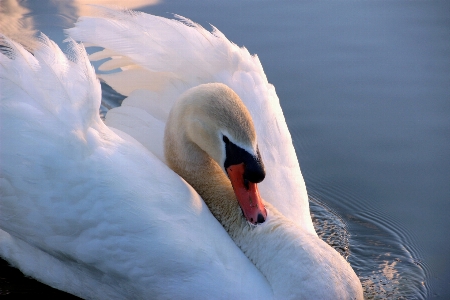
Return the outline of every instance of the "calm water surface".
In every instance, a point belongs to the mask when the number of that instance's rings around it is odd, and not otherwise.
[[[450,59],[450,4],[446,1],[309,1],[302,2],[271,1],[167,1],[153,5],[148,0],[126,2],[129,7],[169,18],[173,12],[190,18],[208,28],[209,24],[216,26],[232,41],[258,55],[270,82],[275,85],[294,143],[311,199],[311,212],[319,235],[348,259],[359,276],[369,299],[412,299],[435,298],[450,299],[450,241],[448,231],[450,227]],[[81,1],[2,1],[1,29],[16,39],[24,39],[35,30],[42,31],[61,45],[64,38],[63,29],[71,26],[78,16],[88,11]],[[0,294],[41,293],[51,294],[56,292],[23,277],[3,261],[0,265]],[[119,98],[105,86],[104,102],[113,103]],[[5,12],[6,5],[12,9]]]

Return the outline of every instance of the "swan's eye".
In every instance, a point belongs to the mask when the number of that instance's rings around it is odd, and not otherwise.
[[[223,137],[223,141],[227,144],[230,142],[228,138],[224,135]]]

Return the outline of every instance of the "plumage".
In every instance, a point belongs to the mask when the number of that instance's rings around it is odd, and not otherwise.
[[[283,214],[309,232],[315,234],[309,213],[306,189],[289,132],[273,85],[269,84],[258,57],[250,55],[248,51],[228,41],[224,35],[216,29],[211,33],[186,18],[182,18],[182,22],[138,12],[121,11],[101,8],[97,17],[81,17],[75,26],[67,31],[70,36],[89,45],[96,45],[104,48],[103,52],[90,55],[96,60],[103,58],[112,58],[128,62],[122,66],[122,71],[111,74],[102,74],[98,76],[120,93],[128,97],[119,108],[111,110],[106,117],[106,125],[118,128],[132,136],[149,149],[158,157],[163,157],[163,150],[161,144],[152,142],[156,138],[162,140],[164,124],[173,104],[184,91],[200,84],[210,82],[220,82],[225,84],[238,94],[252,115],[258,137],[258,143],[264,163],[271,172],[260,185],[261,192],[267,201],[274,204]]]
[[[76,40],[103,47],[103,51],[92,55],[90,59],[113,58],[102,67],[106,70],[120,68],[119,72],[99,76],[115,89],[128,97],[121,106],[108,112],[105,125],[97,114],[101,99],[99,83],[83,47],[69,39],[70,50],[68,57],[43,34],[33,55],[6,37],[2,37],[0,60],[0,85],[2,89],[0,109],[0,255],[26,274],[54,287],[88,299],[174,299],[222,299],[307,297],[328,296],[332,299],[362,298],[361,284],[347,262],[317,237],[311,222],[304,183],[286,124],[273,87],[268,83],[258,59],[230,42],[216,29],[212,34],[186,19],[181,22],[134,12],[101,9],[97,17],[81,18],[69,34]],[[234,90],[247,108],[253,120],[257,143],[268,174],[259,187],[269,211],[267,222],[254,228],[239,218],[237,229],[229,234],[214,217],[194,188],[168,167],[163,148],[164,129],[172,107],[179,96],[191,88],[209,82],[220,82]],[[268,236],[271,243],[265,243],[264,236]],[[253,142],[242,147],[253,148]]]

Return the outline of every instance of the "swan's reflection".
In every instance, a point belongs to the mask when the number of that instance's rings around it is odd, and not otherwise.
[[[77,10],[78,13],[77,16],[82,16],[91,15],[95,7],[94,7],[87,4],[92,4],[106,6],[124,6],[128,9],[133,9],[140,8],[146,6],[159,4],[160,0],[129,0],[125,2],[117,0],[74,0],[72,4]]]
[[[18,3],[18,0],[2,0],[0,3],[0,32],[1,32],[17,42],[21,43],[23,45],[27,48],[33,48],[34,43],[31,37],[35,35],[36,32],[33,18],[30,14],[30,10],[22,6],[23,2]]]
[[[366,296],[369,298],[376,295],[381,296],[388,298],[396,298],[401,296],[403,292],[398,289],[400,285],[401,277],[399,271],[396,266],[398,262],[397,260],[392,261],[390,260],[383,260],[377,270],[372,271],[372,275],[360,280],[364,288]],[[391,255],[388,253],[384,254],[389,257]]]
[[[130,0],[125,3],[118,0],[97,0],[49,1],[30,1],[8,0],[1,0],[0,5],[0,32],[6,35],[10,38],[30,49],[34,49],[35,43],[33,38],[39,30],[49,35],[49,33],[44,31],[44,26],[57,26],[67,28],[71,27],[78,17],[83,16],[91,15],[96,8],[88,4],[124,7],[125,4],[127,9],[136,9],[146,6],[159,4],[160,0]],[[55,16],[58,16],[58,24],[48,24],[49,20],[55,20]],[[51,18],[47,17],[48,14],[52,14]]]

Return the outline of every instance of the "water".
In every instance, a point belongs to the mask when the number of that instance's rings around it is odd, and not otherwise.
[[[275,85],[294,143],[311,199],[311,212],[319,235],[348,259],[359,276],[369,299],[395,299],[450,298],[450,243],[447,232],[450,227],[450,183],[450,4],[446,1],[307,1],[303,2],[237,1],[220,2],[216,1],[166,1],[156,5],[141,7],[143,11],[169,17],[174,13],[188,17],[208,28],[209,22],[218,28],[232,41],[258,55],[270,82]],[[0,17],[0,25],[19,38],[38,28],[60,44],[64,38],[62,29],[70,27],[79,15],[87,11],[80,1],[23,1],[19,3],[2,0],[1,6],[16,4],[14,14],[10,12]],[[23,292],[25,286],[33,294],[54,292],[18,275],[3,263],[0,267],[0,294],[8,292],[12,295]],[[116,95],[108,91],[106,100],[114,100]],[[142,1],[130,1],[128,6],[141,5]]]

